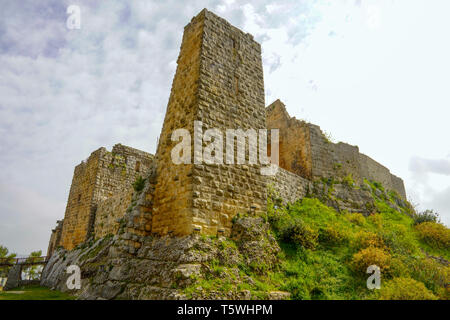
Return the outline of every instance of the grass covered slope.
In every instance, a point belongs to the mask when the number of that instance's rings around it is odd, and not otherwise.
[[[82,290],[73,293],[81,299],[308,299],[448,299],[450,295],[445,285],[450,283],[450,230],[439,223],[434,213],[416,214],[410,204],[394,193],[385,191],[380,184],[367,182],[359,187],[350,179],[339,181],[329,179],[315,183],[308,197],[286,206],[273,192],[269,197],[267,211],[264,215],[239,214],[233,218],[230,237],[201,235],[196,233],[185,237],[167,237],[148,236],[140,238],[141,248],[131,251],[128,242],[132,235],[125,232],[86,243],[69,252],[60,249],[53,255],[44,271],[42,284],[65,292],[67,275],[64,270],[68,265],[77,264],[85,276],[82,280]],[[381,271],[381,290],[367,289],[367,267],[377,265]]]
[[[269,200],[268,219],[282,249],[282,263],[279,269],[269,275],[270,281],[284,290],[289,291],[294,299],[449,299],[449,292],[444,285],[450,283],[450,267],[428,256],[439,256],[449,260],[450,256],[450,229],[434,221],[416,223],[415,215],[410,205],[399,200],[395,193],[384,191],[381,185],[369,182],[376,207],[373,213],[366,217],[358,213],[340,213],[314,198],[306,198],[296,203],[282,207],[277,199]],[[367,290],[366,282],[369,275],[366,271],[369,265],[378,265],[381,270],[381,290]]]
[[[76,298],[68,294],[53,290],[44,287],[36,286],[28,286],[19,288],[9,291],[0,291],[0,300],[72,300]]]
[[[327,189],[328,198],[311,195],[293,204],[283,205],[282,200],[273,195],[269,198],[267,215],[258,223],[256,218],[239,215],[234,220],[233,231],[246,221],[251,223],[240,228],[246,233],[255,234],[255,239],[231,236],[232,239],[209,238],[224,259],[205,261],[207,272],[193,280],[184,290],[187,298],[220,298],[231,292],[248,292],[242,297],[254,299],[283,298],[300,299],[448,299],[450,295],[445,285],[450,283],[450,268],[447,263],[450,258],[450,230],[436,221],[434,216],[416,215],[411,205],[392,192],[386,192],[380,184],[367,182],[364,187],[371,197],[371,213],[365,215],[337,210],[324,204],[334,195]],[[381,270],[381,290],[368,290],[367,285],[367,267],[376,264]],[[276,261],[266,258],[254,259],[255,255],[264,253],[267,239],[275,239],[280,249],[271,251]],[[348,188],[359,188],[352,184],[348,184]]]

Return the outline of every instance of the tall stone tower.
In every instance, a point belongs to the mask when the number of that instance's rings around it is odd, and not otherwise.
[[[266,178],[262,176],[258,165],[240,164],[219,164],[174,164],[171,158],[171,150],[178,142],[171,141],[171,136],[174,130],[182,128],[186,129],[191,133],[192,151],[191,159],[194,159],[194,121],[202,121],[204,130],[217,127],[223,134],[223,150],[225,150],[225,129],[266,129],[263,74],[261,54],[261,48],[251,35],[236,28],[223,19],[204,9],[185,28],[177,68],[156,155],[157,167],[157,176],[153,209],[152,233],[161,234],[185,235],[196,231],[210,235],[222,234],[229,235],[232,219],[236,213],[258,212],[264,210],[266,201]]]

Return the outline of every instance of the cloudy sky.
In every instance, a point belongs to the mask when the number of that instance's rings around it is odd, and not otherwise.
[[[27,1],[1,0],[0,27],[0,243],[21,255],[40,249],[46,251],[51,228],[63,217],[74,166],[100,146],[110,148],[118,142],[154,153],[168,99],[184,26],[203,8],[208,8],[255,37],[262,44],[267,105],[278,97],[285,103],[291,115],[318,124],[336,140],[358,145],[361,151],[387,166],[395,174],[404,179],[409,197],[422,208],[433,208],[441,214],[443,222],[450,226],[450,120],[450,44],[448,40],[450,1],[378,0],[303,1],[297,0],[248,2],[236,0],[190,1],[93,1],[59,0]],[[67,8],[77,4],[81,10],[81,29],[67,29]]]

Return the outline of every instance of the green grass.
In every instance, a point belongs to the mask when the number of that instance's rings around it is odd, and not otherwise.
[[[25,287],[18,288],[10,291],[0,291],[0,300],[72,300],[77,298],[68,294],[53,290],[51,290],[48,288],[37,286],[29,286]]]
[[[383,251],[391,257],[391,268],[382,275],[382,281],[388,281],[400,277],[409,277],[425,284],[426,288],[442,299],[448,299],[442,284],[449,281],[450,268],[428,260],[422,250],[434,255],[449,258],[450,248],[433,248],[421,241],[414,224],[410,209],[407,205],[396,210],[389,205],[393,203],[397,195],[392,193],[387,194],[380,184],[371,183],[377,214],[367,217],[358,214],[340,213],[314,198],[307,198],[284,207],[274,206],[269,199],[268,206],[268,216],[279,242],[282,252],[280,269],[267,274],[270,283],[281,290],[290,292],[292,299],[380,299],[380,290],[367,290],[366,282],[368,275],[353,268],[352,259],[361,249],[361,235],[369,233],[380,239]],[[306,228],[318,234],[318,243],[308,248],[304,243],[313,239],[304,232],[298,231],[298,237],[286,237],[285,233],[293,229],[285,227],[296,223],[299,230]],[[374,194],[377,189],[384,193],[379,197]]]
[[[280,245],[279,264],[272,270],[263,269],[242,263],[234,267],[240,269],[238,282],[232,275],[232,266],[225,266],[216,261],[209,262],[211,273],[209,277],[199,279],[184,290],[189,298],[199,288],[205,291],[216,291],[220,292],[249,290],[253,298],[265,299],[269,291],[288,291],[291,295],[291,299],[310,300],[373,300],[383,298],[383,288],[391,288],[388,297],[406,297],[404,293],[396,290],[417,290],[421,286],[420,292],[413,292],[412,296],[425,299],[431,296],[441,299],[450,299],[448,293],[444,288],[444,284],[450,282],[450,269],[427,257],[423,251],[449,260],[450,248],[435,248],[423,242],[419,236],[410,206],[406,202],[396,201],[397,194],[385,191],[380,184],[368,182],[372,190],[376,213],[367,217],[357,213],[338,212],[315,198],[308,198],[283,206],[277,196],[269,197],[266,219],[271,225],[271,230]],[[368,290],[366,282],[369,276],[365,271],[377,257],[362,255],[368,250],[389,257],[388,264],[381,274],[381,290]],[[401,279],[404,283],[419,282],[410,288],[397,288],[389,283],[398,283]],[[221,250],[227,248],[238,250],[232,239],[220,245]],[[361,256],[366,257],[359,266]],[[403,203],[400,207],[394,203]]]

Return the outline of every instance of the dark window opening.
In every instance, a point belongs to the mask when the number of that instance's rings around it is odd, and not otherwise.
[[[138,160],[136,163],[135,170],[136,172],[140,172],[140,164],[141,164]]]

